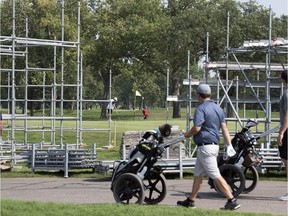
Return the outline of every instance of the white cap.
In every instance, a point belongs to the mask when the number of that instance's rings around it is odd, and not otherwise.
[[[114,100],[117,101],[117,97],[115,97]]]

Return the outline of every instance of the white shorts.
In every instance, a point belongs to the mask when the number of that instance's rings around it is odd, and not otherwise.
[[[194,172],[194,176],[204,176],[208,175],[210,178],[214,179],[220,176],[221,176],[218,166],[217,162],[217,158],[219,150],[219,145],[205,145],[203,146],[198,146],[197,149],[197,157]]]

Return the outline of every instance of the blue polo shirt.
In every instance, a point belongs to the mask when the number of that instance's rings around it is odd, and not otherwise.
[[[219,144],[220,140],[220,133],[221,123],[225,123],[226,122],[223,110],[222,109],[219,105],[215,104],[213,100],[207,100],[200,104],[199,105],[196,109],[194,114],[193,121],[194,125],[197,126],[201,127],[201,129],[198,134],[194,135],[193,138],[195,144],[208,143],[215,143]]]
[[[281,126],[284,122],[282,121],[284,121],[284,117],[287,110],[288,112],[288,87],[284,92],[282,96],[281,95],[280,106],[280,118]]]

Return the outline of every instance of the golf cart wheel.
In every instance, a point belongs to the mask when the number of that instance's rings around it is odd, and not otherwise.
[[[165,176],[161,173],[162,174],[156,174],[152,172],[150,172],[143,182],[144,184],[145,191],[146,197],[145,195],[144,202],[146,202],[148,204],[155,204],[159,203],[164,200],[165,197],[167,192],[166,185],[166,180]]]
[[[113,192],[114,198],[117,203],[128,204],[142,204],[144,199],[144,188],[143,183],[141,178],[135,174],[130,173],[127,173],[120,175],[113,185]]]
[[[245,177],[241,169],[238,167],[234,165],[230,164],[225,164],[221,166],[220,165],[219,169],[222,176],[226,181],[230,188],[231,192],[232,193],[234,197],[236,197],[244,190],[245,186]],[[216,191],[220,194],[224,196],[223,192],[221,191],[215,182],[214,181],[214,186]]]
[[[259,175],[257,169],[253,166],[248,166],[250,167],[245,167],[243,172],[246,180],[245,187],[243,191],[243,193],[248,193],[255,189],[256,186],[259,179]]]

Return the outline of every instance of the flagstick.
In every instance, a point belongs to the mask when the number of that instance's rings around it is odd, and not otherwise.
[[[136,106],[136,92],[135,92],[134,105],[134,120],[136,120],[135,108]]]
[[[141,97],[141,96],[140,92],[136,90],[135,92],[134,105],[134,121],[136,119],[136,115],[135,111],[136,107],[136,102],[137,96]],[[143,97],[142,99],[142,104],[143,106]],[[144,106],[140,107],[142,108]]]

